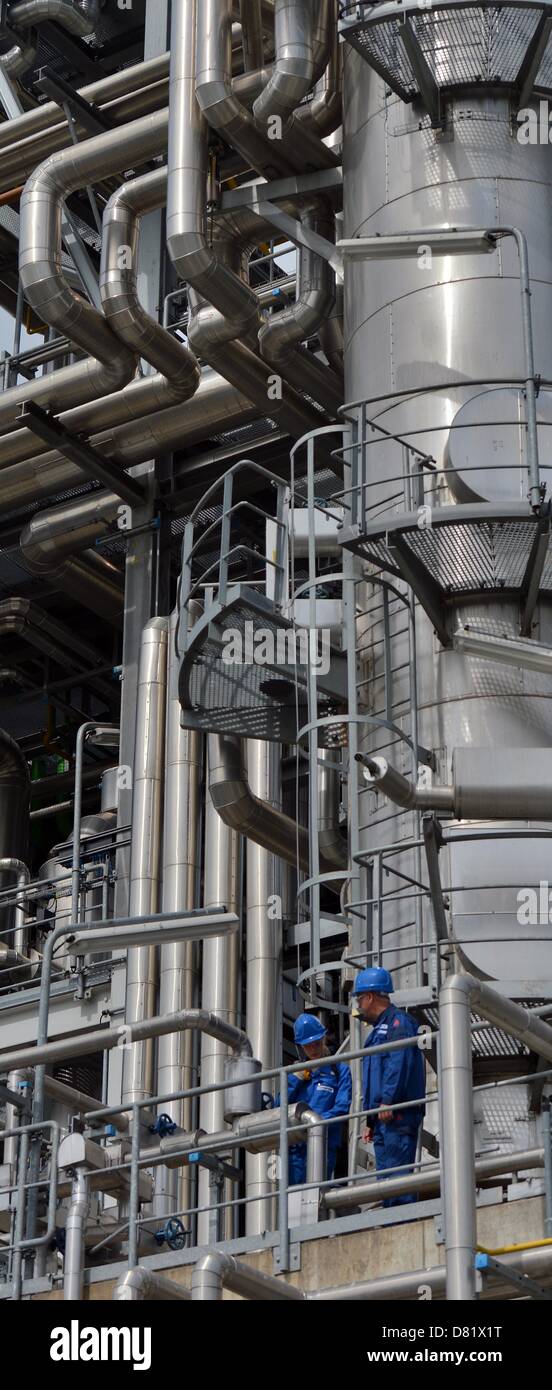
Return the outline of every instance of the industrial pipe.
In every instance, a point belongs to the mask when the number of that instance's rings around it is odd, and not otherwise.
[[[452,760],[452,785],[445,786],[416,787],[382,757],[358,753],[355,759],[365,766],[364,778],[375,791],[381,791],[394,803],[407,809],[433,809],[451,813],[458,819],[551,820],[552,816],[552,800],[550,796],[550,782],[552,775],[552,750],[548,747],[509,748],[489,747],[480,748],[471,745],[454,748]]]
[[[180,1029],[195,1028],[223,1040],[226,1046],[233,1046],[237,1049],[245,1047],[244,1034],[239,1030],[234,1030],[224,1021],[193,1010],[162,1017],[156,1016],[134,1024],[124,1022],[114,1028],[101,1029],[9,1052],[0,1052],[0,1063],[8,1071],[13,1069],[38,1068],[92,1053],[110,1051],[124,1043],[125,1047],[154,1039]],[[236,918],[231,914],[227,914],[224,921],[217,922],[215,929],[220,934],[236,931]],[[200,924],[190,930],[190,939],[202,939]],[[134,940],[139,940],[136,927],[132,935]],[[208,920],[205,925],[209,931]]]
[[[179,1284],[174,1280],[166,1278],[142,1267],[138,1267],[128,1271],[116,1288],[113,1295],[114,1301],[190,1301],[192,1292]]]
[[[314,28],[317,11],[324,10],[327,18],[330,9],[325,0],[275,0],[275,62],[271,76],[265,88],[254,104],[254,116],[260,122],[267,123],[275,115],[285,122],[307,95],[313,83],[315,74]]]
[[[21,29],[33,27],[47,21],[54,21],[70,34],[81,38],[93,33],[100,16],[100,0],[17,0],[17,3],[11,4],[7,16],[9,24]]]
[[[309,872],[308,831],[277,808],[262,801],[251,792],[244,769],[241,741],[234,735],[212,735],[211,740],[213,755],[209,771],[209,788],[212,802],[224,823],[264,848],[280,856],[285,862]],[[321,872],[335,872],[335,860],[326,860],[321,854]],[[346,867],[346,846],[343,841],[342,867]]]
[[[72,191],[163,151],[166,142],[168,118],[166,111],[131,122],[114,139],[111,131],[50,156],[29,178],[21,199],[19,264],[21,285],[27,299],[43,321],[58,329],[91,356],[87,360],[5,393],[0,408],[0,423],[12,420],[16,409],[23,401],[43,401],[55,412],[126,385],[135,370],[136,357],[124,347],[96,308],[76,294],[63,274],[61,249],[62,209],[63,199]]]
[[[13,950],[15,955],[22,958],[25,952],[27,932],[26,927],[26,904],[24,890],[30,881],[31,875],[28,866],[22,861],[16,858],[0,858],[0,882],[3,881],[4,875],[8,873],[16,876],[17,882],[17,892],[13,941]]]
[[[212,1251],[200,1259],[195,1267],[192,1277],[192,1301],[222,1301],[224,1286],[246,1299],[261,1301],[305,1300],[305,1294],[277,1277],[265,1274],[241,1263],[226,1253]]]
[[[92,432],[91,445],[125,467],[141,463],[158,454],[198,443],[210,435],[248,423],[258,417],[258,412],[244,395],[214,372],[206,370],[196,394],[191,400],[163,411],[158,408],[158,395],[164,379],[158,376],[137,380],[121,392],[65,414],[60,419],[70,427],[77,429],[80,421],[88,420],[90,430],[100,429],[100,433]],[[0,494],[0,515],[20,508],[27,502],[50,498],[57,493],[82,485],[82,470],[59,453],[46,451],[27,431],[21,431],[22,436],[30,435],[28,442],[16,434],[0,438],[0,462],[6,453],[15,466],[2,471]],[[109,428],[111,419],[119,428]]]
[[[188,399],[197,391],[201,375],[198,362],[191,349],[168,332],[141,305],[138,293],[138,248],[140,219],[146,213],[162,207],[166,201],[167,183],[167,168],[160,168],[124,184],[111,198],[104,211],[100,281],[100,292],[104,313],[113,331],[124,344],[166,377],[166,405]]]
[[[451,1301],[475,1299],[475,1272],[474,1257],[476,1238],[475,1170],[470,1015],[470,1010],[516,1037],[531,1051],[552,1061],[552,1027],[470,975],[454,975],[445,982],[440,993],[440,1032],[441,1054],[439,1085],[441,1096],[444,1215],[446,1232],[447,1298]]]
[[[145,917],[157,911],[161,862],[168,644],[168,619],[154,617],[144,629],[139,660],[132,808],[132,830],[130,864],[130,915]],[[158,967],[157,950],[153,945],[129,950],[127,964],[125,1015],[130,1025],[150,1017],[154,1010]],[[125,1051],[123,1103],[145,1099],[153,1090],[153,1051],[151,1044]]]
[[[175,610],[170,619],[167,694],[162,907],[167,912],[192,910],[197,904],[201,807],[200,802],[200,773],[202,742],[200,734],[180,727],[181,708],[178,693],[179,664],[174,642],[179,612]],[[197,944],[173,943],[161,949],[159,973],[159,1008],[161,1014],[193,1008],[199,984]],[[159,1094],[168,1094],[193,1086],[193,1041],[191,1031],[166,1035],[158,1044],[157,1086]],[[189,1206],[189,1184],[160,1169],[156,1176],[155,1209],[160,1216]],[[190,1100],[180,1099],[173,1104],[173,1118],[181,1129],[192,1129],[192,1106]]]
[[[197,22],[184,11],[192,11],[192,0],[176,0],[171,41],[172,60],[176,60],[175,43],[189,19],[190,25],[197,23],[197,35],[195,55],[190,47],[197,98],[201,111],[211,127],[219,132],[241,155],[248,167],[252,166],[261,175],[269,179],[290,171],[279,141],[270,141],[257,125],[250,112],[240,102],[232,89],[232,0],[201,0],[197,9]]]
[[[4,731],[0,729],[0,861],[6,861],[7,869],[3,874],[0,867],[0,888],[7,887],[6,874],[11,874],[16,864],[18,876],[24,868],[27,855],[30,803],[30,778],[28,764],[17,743]],[[12,946],[11,931],[13,913],[9,909],[0,911],[3,932],[7,934],[7,944]],[[21,942],[23,931],[23,924],[19,912],[16,924]]]
[[[88,1218],[90,1205],[88,1176],[86,1171],[80,1168],[73,1175],[71,1198],[66,1227],[64,1263],[64,1301],[81,1301],[83,1294],[83,1282],[86,1226]]]
[[[321,1204],[324,1209],[333,1211],[337,1214],[355,1209],[361,1206],[414,1192],[424,1198],[440,1195],[441,1187],[441,1175],[439,1165],[423,1164],[417,1173],[391,1176],[387,1179],[375,1179],[345,1187],[327,1188],[321,1195]],[[475,1165],[476,1185],[491,1178],[544,1167],[544,1148],[534,1148],[515,1152],[499,1154],[477,1159]]]
[[[206,909],[222,901],[238,916],[241,902],[239,871],[239,839],[237,834],[220,819],[208,794],[205,815],[204,880],[204,904]],[[241,950],[238,934],[231,940],[214,940],[205,944],[203,951],[201,997],[202,1007],[233,1023],[237,1020],[238,997],[238,973]],[[224,1081],[226,1050],[221,1042],[206,1037],[202,1039],[200,1062],[202,1086],[219,1085]],[[208,1133],[220,1131],[224,1125],[224,1094],[221,1090],[201,1095],[199,1109],[199,1126]],[[209,1244],[209,1175],[204,1168],[200,1168],[198,1184],[198,1206],[205,1209],[198,1216],[197,1240],[201,1244]],[[214,735],[207,738],[207,763],[210,770],[215,753]]]
[[[328,261],[301,245],[299,249],[299,270],[296,302],[267,319],[260,329],[259,340],[261,355],[278,370],[290,372],[295,382],[306,392],[323,404],[334,419],[343,404],[344,392],[342,379],[301,344],[316,335],[330,313],[335,302],[335,275]],[[327,238],[334,235],[334,220],[325,206],[319,200],[302,211],[300,220],[302,226]]]

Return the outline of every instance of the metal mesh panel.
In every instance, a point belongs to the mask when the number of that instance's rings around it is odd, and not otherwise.
[[[535,532],[536,518],[527,519],[481,520],[465,522],[458,521],[400,532],[402,539],[412,554],[423,566],[432,580],[447,594],[479,592],[485,590],[520,589],[530,557]],[[392,550],[393,531],[385,535],[367,536],[354,546],[366,559],[386,568],[396,569],[396,560]],[[549,554],[539,588],[546,590],[552,588],[552,558]]]
[[[544,6],[528,4],[434,6],[422,11],[397,9],[397,13],[378,19],[378,12],[384,6],[343,4],[341,10],[343,35],[404,99],[409,100],[420,94],[419,83],[402,37],[405,18],[434,81],[440,89],[482,84],[516,85],[521,67],[540,20]],[[552,39],[549,39],[536,80],[538,88],[552,85]]]

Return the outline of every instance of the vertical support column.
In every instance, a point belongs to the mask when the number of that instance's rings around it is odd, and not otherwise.
[[[246,850],[247,894],[247,999],[246,1030],[252,1044],[254,1055],[262,1061],[263,1070],[277,1067],[281,1057],[281,1005],[282,901],[281,861],[248,839]],[[268,1178],[271,1154],[246,1154],[246,1193],[249,1198],[258,1194],[260,1200],[246,1206],[246,1234],[257,1234],[273,1227],[274,1183]],[[252,793],[263,801],[278,807],[281,801],[279,785],[279,746],[250,739],[247,745],[248,780]]]
[[[456,975],[443,987],[440,997],[440,1040],[441,1046],[439,1083],[443,1132],[441,1137],[442,1155],[442,1193],[444,1208],[446,1240],[447,1301],[475,1300],[475,1262],[476,1226],[475,1168],[469,985]]]
[[[238,912],[239,836],[222,822],[207,790],[206,804],[204,906],[225,905],[229,911]],[[203,943],[202,994],[202,1007],[233,1023],[237,1021],[237,986],[240,937],[237,933],[229,938],[214,938]],[[204,1033],[201,1043],[201,1084],[205,1086],[222,1082],[224,1078],[224,1063],[228,1048]],[[201,1097],[199,1125],[208,1134],[224,1129],[224,1094],[222,1090]],[[209,1245],[209,1172],[200,1168],[198,1206],[206,1209],[198,1217],[198,1244]],[[208,760],[214,755],[214,739],[212,735],[208,739]]]

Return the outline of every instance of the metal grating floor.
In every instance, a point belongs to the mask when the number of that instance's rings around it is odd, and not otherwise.
[[[468,4],[455,0],[422,8],[408,2],[403,4],[342,3],[340,7],[341,34],[406,102],[420,96],[420,85],[402,36],[406,19],[418,51],[438,88],[455,88],[481,84],[516,88],[525,57],[547,7],[536,0],[520,0],[516,3]],[[535,80],[535,87],[543,91],[552,87],[552,36],[546,45]]]
[[[481,593],[487,591],[520,591],[527,571],[539,521],[537,516],[529,510],[505,517],[493,515],[487,520],[482,512],[479,518],[462,519],[462,512],[468,511],[460,506],[434,511],[432,525],[420,527],[404,517],[391,525],[380,522],[368,524],[361,536],[343,535],[343,544],[389,572],[399,573],[393,547],[397,540],[445,596]],[[552,589],[552,556],[549,548],[539,587],[545,591]]]

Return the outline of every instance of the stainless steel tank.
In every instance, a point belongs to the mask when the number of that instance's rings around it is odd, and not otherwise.
[[[520,437],[520,395],[511,385],[523,376],[519,267],[514,241],[505,239],[491,255],[436,258],[431,255],[430,238],[421,236],[416,259],[355,262],[347,266],[344,321],[346,397],[350,402],[370,398],[369,417],[433,457],[437,468],[431,505],[468,500],[468,491],[484,499],[527,497],[523,470],[503,466],[515,458]],[[549,146],[519,144],[506,96],[459,94],[451,103],[445,133],[434,131],[421,108],[403,103],[357,53],[346,45],[344,99],[345,237],[418,231],[430,228],[517,226],[527,237],[531,277],[536,371],[552,378],[552,167]],[[422,743],[437,754],[436,782],[449,782],[454,746],[546,746],[552,741],[552,707],[549,677],[443,649],[422,609],[417,608],[419,734]],[[550,841],[479,839],[441,855],[442,878],[451,891],[451,921],[461,963],[477,974],[509,980],[551,980],[549,920],[520,925],[518,890],[550,879]],[[416,984],[415,950],[393,951],[432,934],[427,902],[417,925],[414,898],[404,895],[384,912],[384,964],[394,969],[402,987]],[[403,507],[401,477],[404,464],[403,446],[372,431],[368,450],[368,508],[377,501],[393,518]],[[416,830],[413,813],[398,811],[367,788],[360,795],[362,836],[365,848],[408,839]],[[393,720],[407,733],[412,695],[404,610],[392,602]],[[368,585],[364,623],[370,667],[368,713],[381,712],[384,686],[381,587]],[[457,623],[471,622],[493,633],[519,630],[519,602],[496,591],[458,606]],[[383,729],[365,735],[364,746],[384,752],[405,773],[412,772],[411,750]],[[547,601],[537,609],[533,634],[540,642],[552,643],[552,611]],[[550,395],[541,391],[539,439],[543,459],[549,454]],[[460,576],[467,556],[457,532],[452,559]],[[405,854],[394,866],[415,875],[415,855]],[[444,467],[454,469],[452,480],[439,475]]]

